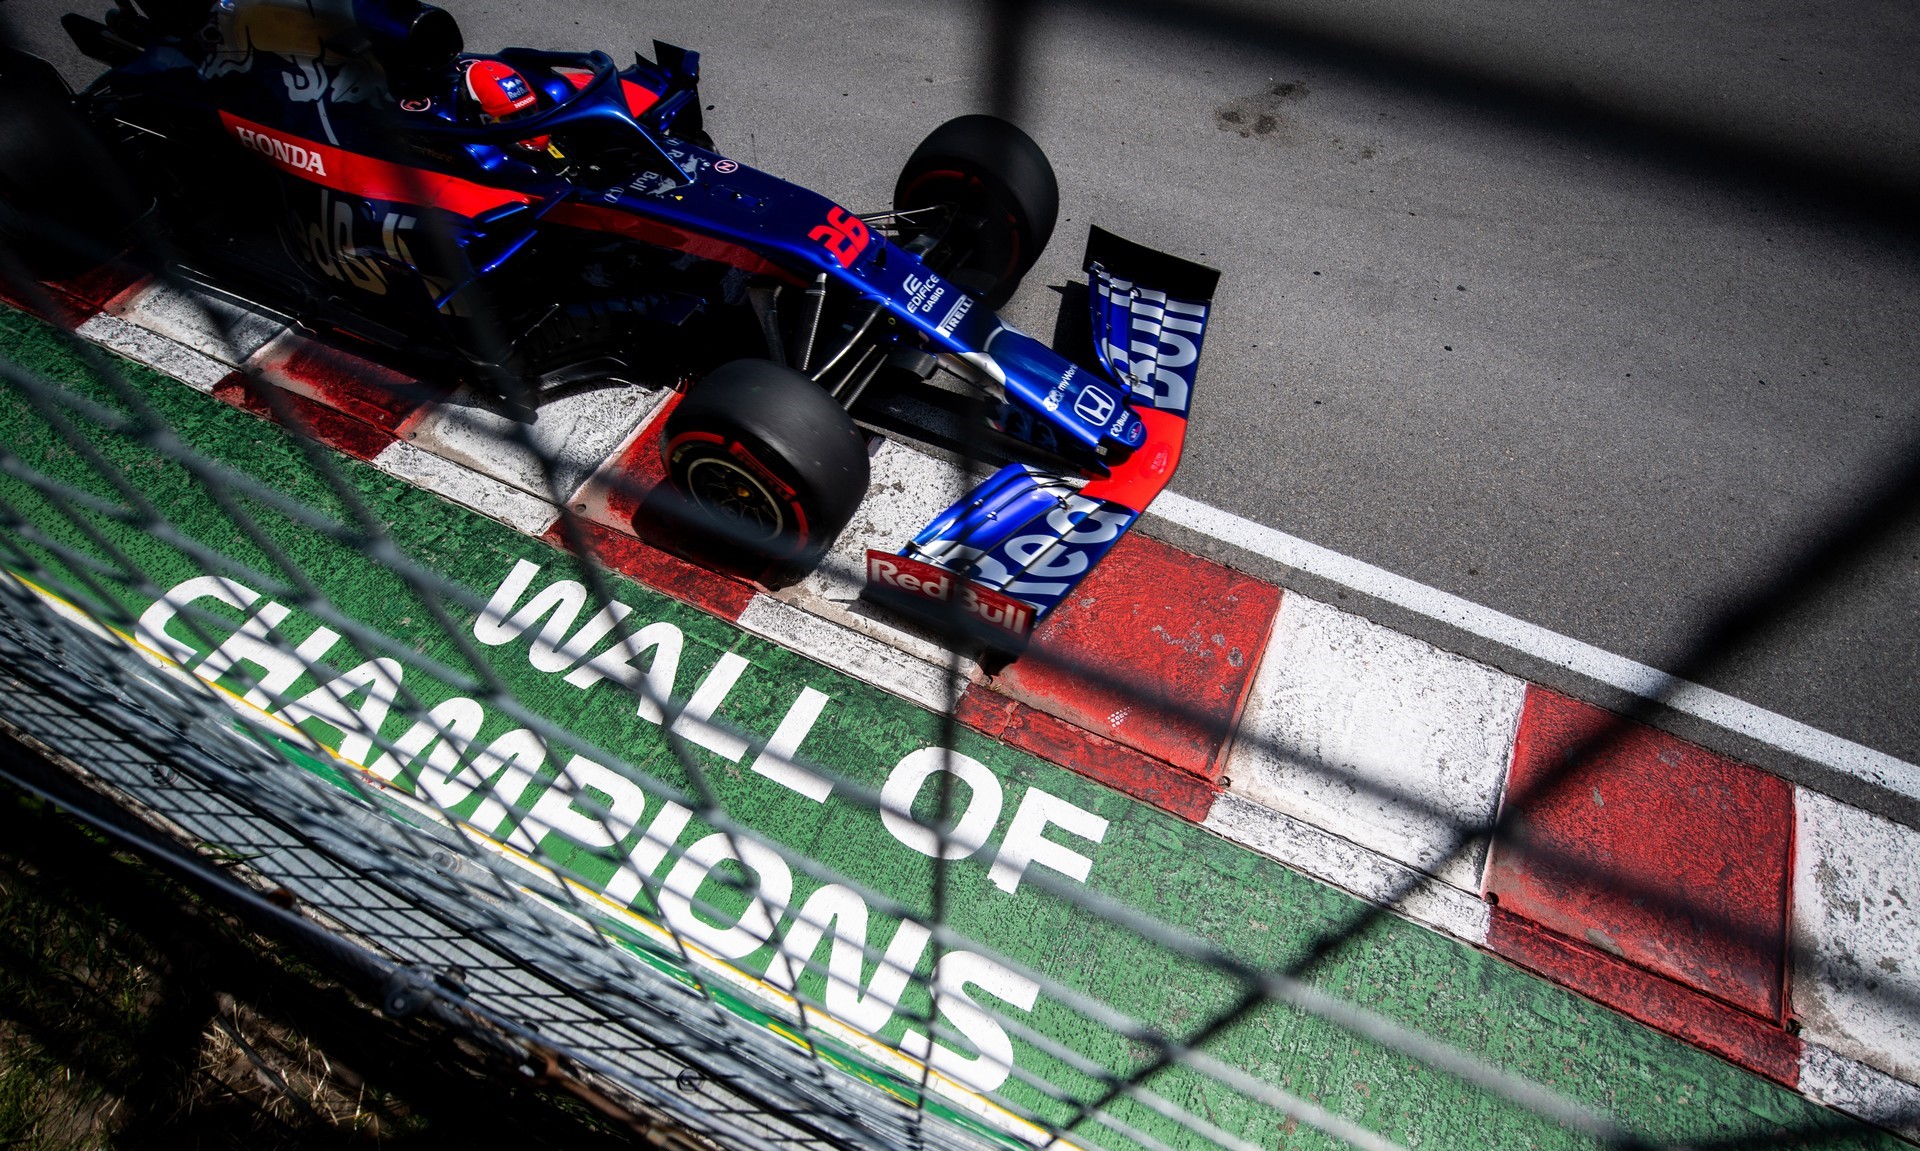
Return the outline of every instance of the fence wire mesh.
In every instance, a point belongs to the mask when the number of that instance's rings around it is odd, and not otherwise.
[[[1182,907],[1180,860],[1137,890],[1090,887],[1076,844],[1098,843],[1112,824],[1096,788],[989,754],[954,716],[974,658],[959,629],[928,634],[947,653],[944,711],[929,714],[868,691],[841,729],[835,757],[804,742],[830,702],[798,660],[614,574],[596,560],[598,528],[574,506],[575,463],[523,421],[505,421],[499,449],[535,460],[557,519],[545,544],[426,495],[305,435],[316,413],[258,375],[234,374],[235,407],[101,350],[96,340],[8,311],[1,438],[0,720],[148,819],[143,848],[242,898],[289,936],[379,985],[388,1011],[432,1011],[535,1064],[552,1055],[647,1119],[650,1138],[753,1147],[1264,1147],[1300,1127],[1363,1149],[1413,1145],[1391,1103],[1358,1116],[1294,1090],[1283,1043],[1253,1059],[1234,1034],[1310,1035],[1300,1050],[1362,1049],[1439,1073],[1447,1092],[1500,1101],[1592,1146],[1667,1147],[1600,1099],[1550,1090],[1521,1069],[1385,1014],[1345,983],[1342,955],[1393,945],[1394,911],[1451,860],[1515,829],[1515,820],[1661,710],[1660,696],[1581,740],[1556,771],[1481,825],[1334,764],[1302,765],[1384,804],[1452,825],[1446,854],[1399,875],[1384,899],[1314,910],[1317,929],[1280,954],[1220,943],[1205,908]],[[1710,678],[1898,524],[1914,505],[1920,474],[1908,470],[1730,611],[1705,622],[1670,683]],[[228,364],[248,364],[247,311],[212,298],[156,230],[112,258],[174,293]],[[1006,117],[1020,113],[1031,6],[998,0],[984,7],[982,67]],[[1104,948],[1179,994],[1147,1004],[1088,971]],[[1858,1129],[1819,1117],[1719,1145],[1847,1143]],[[9,294],[45,316],[62,315],[61,299],[6,253]],[[1059,665],[1082,681],[1178,707],[1116,666]],[[510,404],[536,386],[507,372],[504,354],[477,359],[476,379]],[[1674,898],[1623,873],[1588,877],[1655,904]],[[1739,942],[1743,926],[1688,906],[1711,929]],[[1026,945],[1032,923],[1073,947]]]

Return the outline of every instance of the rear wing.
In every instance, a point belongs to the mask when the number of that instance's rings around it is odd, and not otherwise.
[[[867,552],[867,596],[924,615],[931,614],[995,648],[1019,650],[1042,618],[1059,605],[1167,486],[1180,460],[1197,367],[1219,272],[1133,243],[1096,227],[1091,230],[1085,259],[1093,352],[1108,376],[1128,393],[1128,402],[1148,430],[1142,445],[1103,476],[1086,481],[1023,464],[1008,464],[934,519],[898,555],[875,550]]]

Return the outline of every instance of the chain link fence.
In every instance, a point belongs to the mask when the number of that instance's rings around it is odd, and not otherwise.
[[[142,822],[102,824],[371,988],[390,1014],[428,1013],[622,1111],[653,1145],[844,1148],[1040,1146],[1257,1148],[1303,1128],[1338,1146],[1414,1146],[1419,1125],[1391,1105],[1357,1116],[1289,1087],[1288,1062],[1360,1051],[1580,1146],[1663,1147],[1603,1099],[1551,1089],[1499,1059],[1393,1017],[1343,980],[1343,956],[1402,946],[1392,911],[1422,876],[1377,903],[1314,903],[1303,885],[1283,890],[1314,925],[1298,945],[1267,953],[1224,942],[1178,889],[1204,893],[1220,856],[1168,850],[1165,873],[1112,889],[1076,880],[1066,842],[1098,841],[1119,818],[1093,786],[983,744],[953,718],[971,656],[952,657],[946,714],[929,714],[814,672],[706,616],[625,582],[593,560],[592,527],[570,508],[562,455],[517,423],[503,446],[541,461],[564,551],[465,512],[21,313],[7,313],[0,426],[0,721]],[[1912,506],[1919,478],[1906,473],[1736,609],[1705,624],[1675,680],[1704,678],[1857,558]],[[983,66],[1017,112],[1028,5],[991,3]],[[1861,1131],[1818,1116],[1725,1143],[1848,1143]],[[241,378],[253,408],[296,430],[312,417],[266,380]],[[1585,741],[1543,793],[1659,709],[1657,700]],[[826,755],[802,743],[829,700],[862,702]],[[987,839],[1002,808],[1037,828],[1021,858]],[[139,271],[205,301],[151,236]],[[61,306],[9,255],[10,292],[50,316]],[[1137,968],[1132,985],[1092,973],[1103,948]],[[1248,1054],[1249,1026],[1295,1039],[1297,1049]],[[202,326],[237,343],[233,312],[200,304]],[[1125,668],[1073,667],[1088,682],[1129,690]],[[1457,826],[1456,854],[1508,826]],[[1141,979],[1173,995],[1131,998]],[[1540,796],[1511,797],[1504,820]],[[1380,788],[1381,803],[1418,804]]]

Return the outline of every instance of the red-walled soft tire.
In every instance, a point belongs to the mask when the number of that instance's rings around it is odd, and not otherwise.
[[[952,119],[929,134],[908,159],[895,186],[894,207],[903,213],[944,206],[974,229],[960,244],[968,249],[949,272],[970,288],[978,288],[990,307],[1003,305],[1046,247],[1056,223],[1059,200],[1058,185],[1052,166],[1038,144],[1017,126],[992,116],[977,114]]]
[[[780,561],[805,561],[824,552],[852,518],[866,493],[870,476],[865,438],[842,407],[807,376],[768,361],[749,359],[723,364],[696,384],[667,420],[663,445],[669,479],[694,508],[706,530],[750,556]]]

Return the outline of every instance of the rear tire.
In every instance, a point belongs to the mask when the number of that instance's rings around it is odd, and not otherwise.
[[[143,208],[122,170],[74,108],[57,73],[46,62],[21,52],[0,51],[0,241],[18,255],[32,272],[44,278],[61,278],[102,263],[127,245]]]
[[[906,212],[938,207],[949,209],[941,223],[951,223],[951,232],[941,245],[957,257],[944,271],[970,289],[977,288],[990,307],[1003,305],[1044,250],[1056,223],[1059,199],[1057,179],[1045,154],[1027,134],[1013,124],[992,116],[975,114],[956,118],[935,129],[915,150],[900,173],[894,197],[895,209]]]
[[[802,563],[823,553],[851,519],[865,495],[870,477],[865,439],[840,405],[808,377],[766,360],[737,360],[720,366],[695,385],[667,421],[663,446],[669,478],[718,539],[758,559]]]

